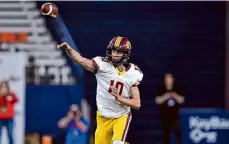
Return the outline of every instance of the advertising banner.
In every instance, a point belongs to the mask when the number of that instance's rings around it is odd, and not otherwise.
[[[213,109],[189,109],[185,110],[181,110],[182,135],[183,143],[184,144],[229,144],[229,112],[223,111],[225,110]]]

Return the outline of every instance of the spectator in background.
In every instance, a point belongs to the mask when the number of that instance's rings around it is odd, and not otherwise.
[[[13,135],[13,130],[14,124],[13,119],[15,114],[14,110],[14,106],[18,101],[18,99],[15,94],[10,91],[10,89],[8,81],[2,81],[0,84],[0,135],[1,137],[1,133],[3,126],[5,126],[7,130],[8,134],[9,143],[12,144],[14,144]]]
[[[67,129],[67,133],[65,141],[65,144],[79,144],[77,143],[83,144],[87,144],[87,133],[89,125],[89,121],[83,118],[81,114],[81,112],[78,105],[73,105],[75,104],[71,105],[70,109],[67,114],[67,116],[63,117],[58,123],[59,128],[62,128]]]
[[[158,90],[156,98],[156,104],[160,106],[160,112],[159,112],[161,123],[162,123],[163,133],[165,144],[170,144],[170,134],[172,130],[175,132],[176,139],[176,143],[179,144],[183,143],[182,142],[181,131],[180,124],[180,120],[179,111],[181,106],[184,102],[184,95],[183,90],[181,87],[174,78],[172,74],[169,73],[164,76],[164,78],[163,83]]]

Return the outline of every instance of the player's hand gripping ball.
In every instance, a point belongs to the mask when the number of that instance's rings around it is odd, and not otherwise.
[[[58,9],[56,5],[52,3],[46,3],[44,4],[43,4],[40,10],[41,10],[42,15],[47,16],[51,16],[49,17],[56,18],[58,15]]]

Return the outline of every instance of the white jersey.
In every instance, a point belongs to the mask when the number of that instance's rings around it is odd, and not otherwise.
[[[126,72],[122,75],[118,75],[118,74],[114,65],[106,61],[105,58],[99,56],[92,59],[93,62],[97,68],[96,78],[97,80],[97,92],[96,99],[98,111],[105,117],[110,118],[117,118],[129,112],[130,112],[130,107],[120,105],[120,103],[116,101],[109,91],[111,86],[115,86],[118,90],[117,92],[122,96],[126,98],[130,98],[130,90],[132,86],[137,85],[142,81],[143,75],[143,74],[139,68],[135,65],[130,63],[126,68]]]

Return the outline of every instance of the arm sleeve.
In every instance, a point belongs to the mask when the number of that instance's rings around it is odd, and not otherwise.
[[[134,68],[134,73],[133,74],[135,78],[132,86],[136,86],[140,85],[141,81],[142,83],[143,77],[143,73],[137,65],[133,64]]]
[[[101,72],[105,70],[107,65],[107,62],[103,61],[103,58],[99,56],[98,56],[94,58],[92,58],[92,61],[95,67],[96,67],[96,71],[94,72]]]
[[[141,81],[142,83],[143,77],[143,73],[138,73],[138,75],[136,75],[136,79],[133,85],[133,86],[137,86],[140,85]]]

